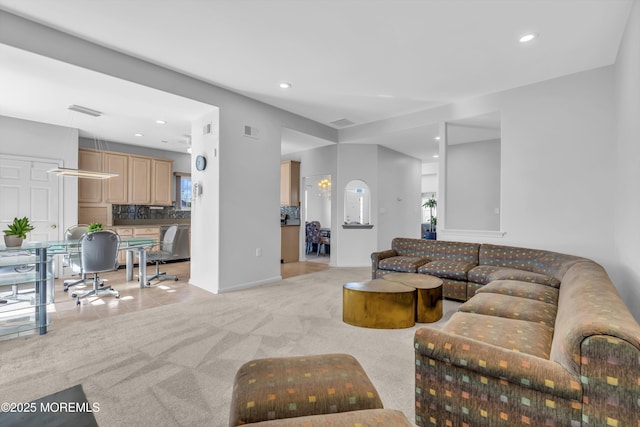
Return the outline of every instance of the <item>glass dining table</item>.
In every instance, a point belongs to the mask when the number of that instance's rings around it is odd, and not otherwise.
[[[0,269],[16,270],[9,274],[0,274],[0,287],[11,287],[16,291],[21,284],[35,284],[35,295],[30,304],[35,308],[35,327],[39,329],[39,334],[46,334],[49,318],[47,314],[47,305],[53,303],[53,256],[69,253],[79,250],[80,242],[71,240],[62,240],[58,241],[39,241],[23,242],[22,247],[6,247],[0,244]],[[141,288],[147,287],[146,270],[146,250],[159,243],[157,239],[145,237],[121,237],[119,250],[126,250],[126,279],[129,281],[133,280],[134,256],[137,252],[139,267],[139,282]],[[24,271],[19,270],[24,267]]]
[[[146,287],[146,249],[158,244],[159,240],[147,237],[120,237],[119,251],[126,250],[126,280],[129,281],[133,280],[134,260],[134,255],[137,251],[139,269],[139,279],[141,288]],[[47,247],[51,255],[64,254],[78,250],[80,245],[79,241],[67,240],[59,241],[33,242],[23,243],[22,248],[29,250],[30,245],[38,246],[41,244]]]

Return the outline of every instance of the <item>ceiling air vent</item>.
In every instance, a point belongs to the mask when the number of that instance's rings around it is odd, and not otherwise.
[[[336,120],[329,123],[337,127],[344,127],[354,125],[355,123],[347,119],[343,118],[343,119]]]
[[[73,104],[75,105],[69,105],[68,109],[74,111],[88,115],[95,117],[99,117],[103,114],[102,112],[85,107]]]

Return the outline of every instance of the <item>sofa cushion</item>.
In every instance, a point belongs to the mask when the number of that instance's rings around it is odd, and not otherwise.
[[[247,424],[247,426],[263,427],[307,427],[321,426],[342,427],[367,426],[378,426],[411,427],[413,425],[402,412],[397,410],[385,409],[369,409],[354,411],[292,418],[267,421],[255,423]]]
[[[418,268],[418,273],[427,274],[442,278],[464,281],[467,281],[467,272],[476,265],[474,262],[441,259],[433,261],[423,265]]]
[[[558,301],[559,290],[554,287],[540,284],[514,280],[494,280],[488,284],[479,288],[476,293],[491,293],[508,295],[535,300],[551,304],[557,305]]]
[[[542,274],[520,269],[488,265],[480,265],[471,269],[468,273],[468,281],[476,283],[487,284],[495,280],[514,280],[552,286],[559,287],[560,281],[553,277]]]
[[[396,256],[394,257],[386,258],[379,261],[378,267],[379,269],[395,271],[400,272],[409,272],[416,273],[418,268],[419,267],[429,262],[429,258],[424,257],[404,256]]]
[[[391,249],[395,251],[400,256],[427,257],[431,246],[433,245],[432,241],[423,239],[407,238],[397,237],[392,240]]]
[[[549,357],[553,335],[553,328],[542,324],[527,321],[463,312],[455,312],[443,327],[442,331],[456,335],[463,336],[492,345],[546,359]]]
[[[481,244],[479,251],[479,265],[490,265],[511,268],[539,273],[560,280],[568,269],[577,262],[585,261],[586,259],[571,255],[543,250],[488,244]]]
[[[461,261],[473,263],[474,265],[478,265],[478,256],[480,244],[475,243],[458,242],[448,241],[441,241],[431,240],[432,244],[429,246],[428,257],[434,260],[440,260]]]
[[[493,316],[497,316],[510,319],[516,319],[539,323],[553,328],[557,312],[557,307],[556,305],[530,299],[507,295],[491,293],[477,293],[474,297],[461,305],[458,309],[459,311]]]

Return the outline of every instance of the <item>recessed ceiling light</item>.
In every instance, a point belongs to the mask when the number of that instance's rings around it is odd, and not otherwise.
[[[139,137],[145,136],[141,133],[135,133],[134,136]]]
[[[281,89],[288,89],[292,87],[291,83],[287,82],[282,82],[278,84]]]
[[[530,42],[531,41],[537,37],[537,34],[531,33],[527,34],[526,34],[520,37],[519,42],[524,43]]]
[[[440,155],[436,154],[431,157],[435,158],[439,158],[439,156]]]
[[[434,139],[434,140],[439,141],[440,139],[439,135],[438,137],[437,135]]]
[[[156,123],[162,125],[166,124],[166,121],[164,120],[156,120]]]

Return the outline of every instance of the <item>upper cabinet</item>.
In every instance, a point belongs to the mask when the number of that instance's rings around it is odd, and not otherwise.
[[[105,180],[83,179],[78,179],[78,202],[82,204],[127,204],[150,205],[171,205],[173,201],[171,196],[172,180],[172,160],[110,152],[99,151],[80,148],[79,153],[79,169],[106,171],[118,174],[119,176]]]
[[[103,193],[105,203],[120,204],[126,204],[128,200],[128,155],[117,153],[106,152],[102,154],[104,158],[105,171],[118,174],[119,176],[103,181]]]
[[[78,179],[78,203],[100,203],[103,201],[102,186],[102,180],[92,179]],[[98,151],[80,149],[78,156],[78,165],[79,169],[87,170],[102,171],[103,169],[103,160],[102,153]]]
[[[129,156],[129,204],[146,205],[151,204],[151,158],[135,156]]]
[[[152,159],[152,165],[151,172],[152,170],[151,192],[152,204],[163,205],[170,205],[173,203],[171,190],[172,186],[172,160]]]
[[[300,202],[300,193],[299,189],[300,185],[300,162],[296,161],[283,161],[281,164],[281,174],[280,197],[280,206],[299,206]]]

